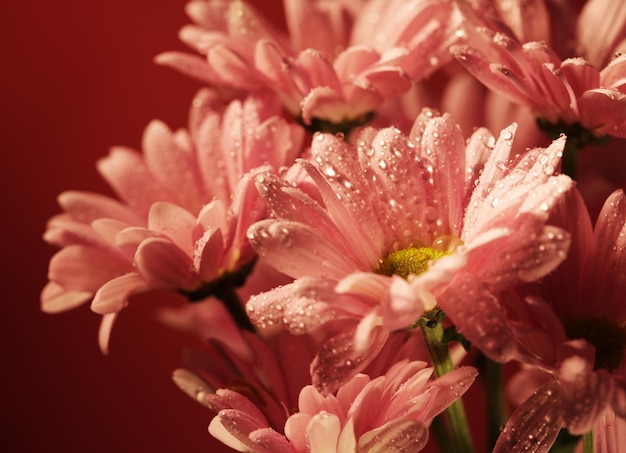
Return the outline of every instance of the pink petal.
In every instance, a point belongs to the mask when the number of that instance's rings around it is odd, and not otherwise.
[[[106,218],[115,219],[130,224],[139,224],[143,221],[127,206],[118,201],[100,194],[74,191],[66,191],[59,195],[58,200],[61,207],[75,219],[79,221],[87,224],[99,218]]]
[[[451,48],[452,53],[465,68],[485,85],[492,90],[503,95],[516,104],[527,105],[532,104],[526,91],[522,86],[518,75],[513,73],[509,68],[501,64],[490,63],[486,57],[475,50],[466,46],[456,46]]]
[[[301,103],[302,117],[305,124],[310,124],[312,120],[316,118],[326,120],[335,123],[340,124],[348,119],[346,116],[346,101],[340,93],[327,86],[321,86],[310,89],[304,98]]]
[[[93,292],[87,291],[67,291],[61,286],[54,282],[48,282],[42,291],[41,296],[41,308],[44,313],[58,313],[72,309],[86,302],[93,296]]]
[[[448,228],[440,234],[459,234],[464,213],[464,194],[462,189],[464,186],[465,174],[457,170],[465,167],[465,141],[461,129],[449,114],[445,114],[441,117],[433,119],[426,127],[421,142],[422,155],[431,160],[433,169],[432,176],[434,183],[433,191],[434,195],[433,204],[437,206],[447,206],[447,209],[440,209],[438,219]],[[444,153],[431,152],[443,146],[448,151]],[[441,235],[434,232],[435,237]]]
[[[624,39],[624,25],[626,21],[626,5],[621,2],[616,2],[609,0],[591,0],[586,3],[578,16],[577,27],[577,42],[579,46],[578,50],[581,54],[586,55],[593,65],[601,68],[611,56],[610,53],[615,51],[615,45]]]
[[[447,289],[439,298],[439,304],[457,326],[458,331],[488,356],[497,362],[506,362],[514,358],[518,348],[517,340],[513,336],[506,312],[501,305],[500,301],[481,284],[471,276],[464,274],[458,274]],[[472,304],[467,303],[468,298],[474,300]]]
[[[141,154],[126,148],[113,148],[108,157],[99,160],[97,165],[98,170],[109,184],[124,201],[135,211],[146,218],[150,207],[154,200],[177,202],[176,196],[155,177],[147,168]]]
[[[601,82],[589,88],[594,88],[600,86],[613,89],[617,89],[622,92],[626,91],[624,88],[626,85],[626,55],[622,54],[611,61],[600,73]]]
[[[159,121],[152,121],[146,128],[143,136],[142,145],[144,152],[145,163],[159,181],[176,195],[177,204],[195,212],[199,210],[207,196],[202,191],[201,178],[192,146],[188,143],[182,146],[177,137],[165,124]],[[188,136],[183,139],[188,142]],[[169,201],[163,200],[155,199],[159,201]]]
[[[260,420],[241,410],[233,409],[227,409],[219,412],[216,418],[214,418],[209,427],[210,433],[215,437],[224,442],[224,436],[220,431],[215,429],[214,423],[218,418],[218,422],[227,432],[250,450],[260,453],[274,453],[271,449],[265,448],[261,445],[251,440],[249,434],[258,429],[267,428],[268,423],[264,418]],[[245,449],[239,451],[247,451]]]
[[[626,451],[626,420],[622,417],[618,416],[608,408],[597,420],[593,429],[594,451],[599,452],[615,452]]]
[[[131,273],[116,278],[103,285],[96,293],[92,302],[91,309],[95,312],[104,315],[110,313],[118,312],[126,306],[128,302],[128,298],[139,291],[147,289],[145,280],[139,275],[135,273]]]
[[[306,225],[290,221],[267,220],[259,222],[253,225],[248,232],[248,238],[251,244],[260,256],[270,261],[277,270],[295,278],[305,276],[337,278],[359,269],[359,264],[352,261],[316,230]]]
[[[335,452],[337,449],[338,442],[341,431],[341,424],[339,419],[335,414],[323,412],[313,416],[309,422],[307,429],[307,437],[309,441],[310,451],[329,452]]]
[[[271,82],[271,87],[276,90],[287,110],[296,117],[300,115],[300,102],[303,97],[303,93],[294,80],[293,62],[281,53],[281,51],[274,43],[266,40],[262,40],[256,43],[254,57],[256,69]]]
[[[381,328],[374,329],[369,339],[369,343],[365,349],[356,350],[353,344],[355,328],[347,329],[324,342],[317,356],[311,365],[311,370],[313,385],[322,392],[333,392],[367,366],[370,362],[380,351],[384,345],[389,333]]]
[[[245,443],[233,434],[230,431],[225,425],[219,415],[211,420],[208,430],[212,437],[213,437],[228,447],[236,451],[241,452],[252,451],[247,443]]]
[[[112,329],[115,322],[119,313],[119,312],[103,315],[98,332],[98,343],[101,351],[104,355],[108,355],[109,347],[109,342]]]
[[[306,94],[310,90],[316,87],[327,87],[331,90],[337,92],[341,92],[341,82],[336,73],[327,56],[316,50],[312,49],[305,49],[299,53],[296,59],[296,65],[302,72],[301,80],[299,89]]]
[[[605,203],[598,217],[594,231],[596,246],[592,268],[592,276],[588,277],[593,288],[590,292],[596,300],[603,302],[594,308],[594,315],[607,316],[607,319],[624,319],[623,296],[626,285],[626,276],[622,270],[626,268],[626,223],[626,197],[623,191],[619,190],[612,193]]]
[[[347,145],[337,137],[319,134],[315,136],[312,146],[315,158],[320,160],[319,170],[305,161],[299,161],[319,188],[328,212],[342,234],[342,239],[347,241],[350,249],[359,254],[361,265],[353,270],[360,269],[373,269],[377,267],[386,236],[384,228],[371,207],[379,204],[372,198],[378,194],[372,194],[371,183],[364,178],[363,171],[353,151],[346,147]],[[362,192],[357,196],[352,195],[357,187]],[[340,159],[343,149],[345,158]]]
[[[347,43],[351,24],[349,15],[345,6],[340,3],[333,4],[295,0],[289,0],[283,2],[289,35],[295,49],[301,49],[314,48],[331,57],[335,54],[337,47],[344,47]]]
[[[129,224],[117,220],[106,218],[102,218],[93,221],[91,224],[92,229],[104,240],[109,244],[113,246],[117,246],[117,237],[121,232],[129,227]],[[132,254],[130,258],[132,259]]]
[[[61,286],[66,290],[73,291],[95,291],[104,283],[131,270],[130,264],[116,255],[111,254],[104,250],[83,246],[76,245],[63,248],[51,258],[48,278]]]
[[[107,248],[108,246],[100,235],[97,234],[90,225],[75,220],[68,214],[60,214],[53,217],[48,221],[43,238],[45,241],[56,246],[61,247],[72,245],[81,245],[90,246],[98,248]]]
[[[174,243],[189,256],[193,255],[193,249],[192,232],[196,224],[196,218],[185,209],[177,205],[165,202],[158,202],[153,204],[150,210],[148,220],[148,228],[168,237]]]
[[[557,387],[555,381],[545,386],[528,399],[525,403],[518,407],[508,421],[501,433],[494,448],[492,453],[520,453],[524,452],[547,453],[550,449],[563,424],[559,414],[560,408],[557,402]]]
[[[158,64],[171,67],[179,71],[185,75],[210,85],[214,84],[221,79],[215,70],[207,63],[206,59],[199,56],[181,52],[170,51],[159,54],[154,61]]]
[[[574,382],[562,381],[560,394],[562,402],[561,407],[563,420],[570,433],[574,435],[581,435],[586,433],[591,430],[595,421],[603,413],[609,402],[609,399],[613,391],[613,386],[612,377],[606,372],[601,371],[595,372],[588,372],[581,378]]]
[[[304,277],[295,282],[272,290],[268,292],[251,297],[246,306],[248,315],[254,323],[263,328],[275,325],[284,325],[292,333],[301,334],[321,324],[332,320],[354,316],[342,311],[342,299],[348,299],[348,297],[336,294],[334,290],[335,281],[320,278]]]
[[[368,70],[363,73],[361,77],[365,78],[369,84],[378,92],[383,99],[393,98],[401,95],[407,92],[412,87],[411,81],[406,73],[399,68],[392,66],[380,66]],[[374,104],[370,110],[372,110],[378,105]],[[358,79],[354,82],[358,84]]]
[[[222,234],[220,229],[211,227],[204,234],[196,243],[196,250],[193,263],[194,267],[197,271],[200,279],[204,282],[210,282],[217,278],[219,270],[221,266],[224,253],[224,243]]]
[[[430,407],[427,413],[422,415],[424,421],[430,420],[444,411],[450,405],[464,394],[470,387],[478,375],[477,370],[472,367],[464,366],[456,369],[438,378],[428,385],[429,392],[435,389],[438,391],[432,397],[433,403]]]
[[[307,451],[307,444],[308,440],[306,434],[307,427],[312,417],[312,415],[299,412],[290,416],[285,423],[284,430],[286,436],[294,447],[296,451],[300,452]]]
[[[339,54],[334,61],[333,65],[342,80],[349,81],[353,79],[363,72],[369,69],[379,61],[380,57],[379,53],[369,47],[363,46],[351,46]]]
[[[190,291],[197,289],[198,281],[198,277],[192,271],[192,259],[170,241],[166,239],[156,237],[147,239],[140,244],[135,256],[135,260],[138,270],[149,286],[153,288],[174,289],[180,289]]]
[[[146,239],[156,237],[160,237],[156,232],[146,228],[140,227],[129,227],[119,232],[115,238],[115,244],[119,250],[131,259],[134,259],[135,254],[140,244]]]
[[[397,418],[376,429],[371,430],[360,436],[358,443],[358,451],[365,451],[373,453],[384,453],[394,449],[401,451],[405,451],[418,452],[425,446],[428,440],[428,428],[422,423],[409,418]]]
[[[251,66],[251,62],[244,57],[235,52],[232,48],[224,44],[220,44],[212,47],[207,54],[208,61],[213,70],[219,74],[221,78],[227,85],[240,90],[251,91],[257,90],[263,87],[263,83],[261,77],[257,74],[255,69]]]
[[[600,73],[592,65],[582,58],[578,57],[564,60],[561,65],[560,68],[568,83],[571,87],[575,96],[578,97],[582,96],[584,92],[590,89],[597,88],[600,84]]]
[[[229,225],[227,213],[227,209],[223,201],[219,199],[214,199],[204,206],[198,215],[196,235],[198,232],[198,228],[201,235],[203,235],[204,231],[212,227],[222,230],[228,231]],[[193,238],[196,240],[199,238],[195,237]]]
[[[296,451],[289,441],[285,437],[285,436],[270,428],[262,428],[251,432],[249,435],[250,440],[256,444],[263,446],[263,448],[267,448],[268,451],[274,453],[296,453]]]
[[[226,239],[230,242],[229,251],[230,255],[225,258],[226,263],[230,266],[235,267],[242,263],[246,263],[255,258],[255,254],[250,244],[248,232],[252,224],[258,220],[266,217],[267,208],[266,204],[254,185],[256,174],[267,170],[267,167],[260,167],[240,177],[239,182],[236,187],[231,202],[231,213],[233,220],[230,225],[231,228]]]
[[[583,125],[589,129],[597,129],[599,132],[622,138],[626,138],[626,94],[614,89],[607,89],[599,88],[585,92],[579,100],[579,107],[581,114],[581,121]]]

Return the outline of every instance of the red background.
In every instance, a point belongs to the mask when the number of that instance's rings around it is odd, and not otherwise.
[[[186,49],[177,39],[178,29],[188,21],[183,11],[184,1],[112,0],[102,2],[30,0],[6,0],[0,3],[1,83],[0,183],[3,209],[1,252],[3,261],[0,327],[1,363],[0,448],[12,452],[89,452],[218,451],[206,430],[211,414],[179,391],[170,380],[171,371],[180,366],[180,351],[190,340],[160,326],[151,316],[153,303],[145,297],[124,312],[114,330],[110,356],[102,357],[96,343],[99,316],[92,314],[87,306],[59,315],[46,315],[39,311],[39,293],[46,282],[47,264],[55,250],[40,239],[48,218],[59,212],[55,196],[68,188],[111,194],[97,173],[94,163],[114,145],[139,146],[144,126],[155,117],[176,128],[186,124],[188,104],[200,85],[152,62],[153,56],[165,50]],[[280,21],[279,0],[255,2],[271,9],[276,21]]]

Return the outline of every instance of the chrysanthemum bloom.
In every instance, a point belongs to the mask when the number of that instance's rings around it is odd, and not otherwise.
[[[251,448],[241,451],[281,451],[262,449],[263,437],[257,432],[255,437],[249,433],[264,427],[266,438],[282,438],[283,427],[289,415],[296,411],[299,391],[311,382],[308,367],[314,353],[313,344],[307,336],[294,336],[284,331],[262,337],[257,334],[240,330],[225,313],[221,318],[223,331],[210,339],[207,349],[187,351],[184,357],[185,368],[175,371],[173,378],[180,388],[201,404],[212,410],[215,414],[210,429],[212,435],[226,444],[236,449],[240,441],[245,443]]]
[[[174,372],[174,381],[195,400],[215,412],[209,430],[213,436],[238,451],[270,452],[294,451],[284,434],[286,420],[298,410],[298,394],[310,384],[309,365],[314,355],[314,340],[306,335],[295,336],[281,329],[254,333],[239,330],[224,308],[217,304],[215,312],[207,322],[213,326],[208,334],[209,344],[207,349],[187,351],[184,357],[185,367]],[[375,377],[385,373],[396,364],[407,377],[425,367],[425,363],[413,361],[424,359],[428,355],[420,336],[405,332],[400,332],[391,336],[387,345],[367,370],[368,375]],[[462,394],[473,380],[475,372],[469,367],[443,380],[429,383],[432,389],[414,388],[398,395],[398,400],[416,390],[423,394],[414,401],[406,401],[406,405],[417,404],[409,416],[425,421],[425,411],[432,411],[432,407],[418,406],[422,400],[436,401],[445,406]],[[420,385],[429,380],[431,369],[422,371]],[[312,402],[303,405],[304,396],[300,394],[300,406],[310,410]],[[292,427],[290,433],[297,437],[305,434]],[[359,389],[365,384],[364,376],[355,382]],[[390,411],[389,416],[398,416],[397,412]],[[444,394],[435,393],[445,388]],[[315,393],[309,388],[307,394]]]
[[[159,56],[157,62],[171,66],[212,85],[248,91],[267,87],[275,91],[291,114],[316,130],[344,131],[367,120],[384,100],[409,90],[412,81],[427,76],[441,64],[449,59],[448,47],[453,40],[458,18],[450,0],[376,0],[368,2],[341,1],[333,2],[301,0],[284,0],[288,35],[272,26],[249,5],[243,1],[193,0],[186,7],[187,12],[196,25],[186,26],[181,30],[181,39],[199,52],[203,57],[171,51]]]
[[[572,38],[579,43],[576,55],[559,55],[543,40],[523,41],[529,36],[548,36],[546,31],[531,30],[516,31],[524,36],[516,38],[513,31],[504,24],[505,18],[492,15],[493,9],[478,8],[475,12],[464,2],[460,2],[466,17],[468,44],[452,48],[458,59],[468,70],[488,87],[516,103],[530,107],[547,131],[566,132],[570,140],[578,140],[581,147],[603,136],[626,137],[626,91],[624,84],[626,73],[626,58],[617,52],[624,49],[624,27],[626,23],[626,7],[623,3],[604,0],[594,0],[588,2],[578,17],[577,35]],[[611,17],[610,25],[606,25],[605,15]],[[525,16],[524,23],[533,23]]]
[[[331,134],[317,134],[312,143],[313,162],[300,161],[317,186],[323,203],[316,202],[303,192],[266,173],[257,176],[257,184],[276,217],[254,224],[247,235],[258,254],[279,270],[295,278],[295,282],[251,298],[247,305],[248,315],[260,326],[283,324],[294,333],[304,333],[321,325],[342,327],[324,343],[312,367],[314,386],[332,391],[361,370],[383,346],[390,331],[408,328],[450,291],[449,282],[455,281],[455,296],[469,284],[493,290],[542,277],[564,259],[568,243],[567,233],[544,224],[552,206],[573,183],[566,175],[555,176],[565,139],[556,140],[548,149],[533,149],[518,157],[510,154],[515,125],[503,131],[497,141],[486,129],[477,130],[466,143],[457,123],[448,115],[437,117],[429,110],[418,118],[409,137],[393,128],[363,131],[354,146]],[[505,359],[515,347],[494,318],[488,329],[483,330],[484,340],[500,345],[499,355]],[[453,298],[444,309],[452,319],[471,315],[471,309],[458,305]],[[464,302],[469,308],[474,301],[469,292]]]
[[[101,336],[103,348],[116,313],[123,309],[130,295],[152,288],[176,290],[193,299],[205,297],[226,285],[212,286],[215,281],[234,280],[226,282],[234,285],[241,272],[247,272],[256,256],[245,236],[248,226],[261,218],[266,211],[253,184],[255,174],[262,169],[278,168],[292,161],[299,152],[303,133],[299,127],[288,123],[279,116],[280,107],[271,96],[259,95],[231,103],[222,114],[212,92],[204,91],[196,97],[190,118],[190,130],[173,132],[160,122],[152,122],[145,131],[142,154],[128,148],[115,148],[98,165],[99,171],[120,197],[120,201],[97,194],[81,192],[65,192],[58,198],[65,212],[50,220],[44,237],[48,242],[63,248],[51,259],[48,284],[42,292],[42,309],[47,312],[57,312],[69,309],[93,298],[92,310],[105,315]]]
[[[275,397],[287,397],[282,392],[293,391],[297,380],[293,373],[308,367],[294,367],[307,357],[306,351],[297,349],[298,340],[284,333],[275,344],[284,355],[279,363],[257,342],[254,347],[258,368],[251,367],[229,388],[213,389],[216,381],[224,378],[223,370],[212,360],[196,362],[195,371],[179,370],[173,375],[176,382],[194,398],[217,413],[210,425],[209,430],[213,436],[237,451],[277,453],[379,451],[388,451],[392,446],[410,451],[420,451],[428,441],[428,429],[434,417],[463,395],[472,383],[477,373],[472,367],[463,367],[437,379],[433,379],[433,368],[428,368],[426,362],[403,360],[395,363],[384,375],[371,379],[369,375],[361,374],[354,377],[333,394],[322,395],[311,385],[301,387],[296,406],[290,406],[288,400],[281,400],[283,407],[277,406]],[[231,362],[230,369],[241,368],[244,362],[238,360]],[[260,372],[267,377],[260,381],[253,378]],[[268,384],[280,393],[267,393]],[[280,374],[291,369],[292,376]],[[234,357],[230,352],[226,357],[231,361]]]
[[[626,200],[623,191],[617,191],[607,199],[593,230],[585,208],[580,198],[555,212],[561,219],[560,225],[573,232],[572,244],[568,258],[557,270],[532,288],[524,288],[531,299],[533,316],[528,315],[518,337],[530,353],[527,362],[536,364],[553,375],[551,379],[516,410],[504,429],[495,451],[500,452],[522,451],[547,452],[560,428],[565,426],[571,434],[580,435],[592,431],[595,452],[617,452],[626,449],[626,304],[624,300],[626,285]]]
[[[290,417],[285,426],[286,437],[291,441],[295,451],[299,453],[369,451],[367,452],[404,451],[417,452],[424,448],[428,440],[429,427],[434,417],[463,395],[472,383],[476,375],[476,370],[470,367],[463,367],[432,381],[433,368],[428,368],[425,362],[413,362],[403,361],[397,363],[384,375],[371,380],[367,375],[359,374],[342,386],[335,395],[322,395],[311,385],[301,391],[299,399],[299,412]]]

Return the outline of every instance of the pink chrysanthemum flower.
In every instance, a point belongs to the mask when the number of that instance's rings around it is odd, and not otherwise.
[[[65,212],[50,220],[44,237],[48,242],[63,248],[50,260],[49,282],[42,292],[42,309],[47,312],[57,312],[69,309],[93,298],[92,310],[105,315],[100,342],[104,347],[116,313],[122,309],[131,295],[152,288],[176,290],[195,300],[212,293],[212,282],[224,279],[234,279],[242,272],[247,272],[256,256],[245,236],[248,226],[263,217],[266,210],[253,184],[256,172],[290,164],[299,152],[303,135],[301,129],[276,115],[281,109],[272,97],[259,94],[242,102],[234,101],[223,111],[212,92],[202,91],[195,100],[190,117],[190,130],[171,131],[162,123],[155,121],[145,131],[142,154],[128,148],[114,148],[109,156],[99,161],[98,169],[120,197],[120,201],[101,195],[83,192],[65,192],[58,198]]]
[[[522,37],[516,37],[501,19],[485,12],[484,6],[474,11],[464,2],[460,2],[466,17],[467,44],[453,48],[453,52],[464,66],[488,87],[515,102],[530,107],[546,130],[567,131],[571,138],[580,140],[583,145],[605,135],[626,137],[626,91],[624,82],[626,75],[626,57],[614,52],[623,49],[624,29],[626,22],[626,4],[602,0],[595,0],[587,3],[578,19],[578,34],[574,37],[579,43],[578,53],[575,57],[558,55],[545,41],[521,41],[528,35],[547,35],[546,31],[525,31]],[[613,17],[609,27],[601,17],[600,11]]]
[[[289,35],[274,28],[248,4],[242,1],[194,0],[187,5],[186,11],[196,24],[184,27],[181,32],[181,39],[198,51],[203,57],[177,52],[164,53],[157,58],[158,63],[166,64],[212,85],[247,91],[268,88],[274,90],[292,115],[317,130],[344,131],[367,120],[384,100],[409,90],[412,81],[427,76],[449,58],[448,47],[453,40],[458,17],[450,0],[412,0],[336,1],[284,0]]]
[[[300,393],[298,407],[300,411],[289,418],[285,426],[285,433],[296,453],[319,452],[388,451],[405,451],[416,452],[422,450],[428,441],[429,427],[434,417],[463,395],[476,377],[476,370],[470,367],[463,367],[436,379],[432,380],[433,368],[428,368],[425,362],[397,362],[385,375],[372,379],[362,373],[354,377],[339,389],[336,395],[323,395],[312,386],[305,387]]]
[[[291,436],[298,442],[306,435],[306,431],[298,432],[303,420],[288,422],[288,418],[299,411],[311,410],[314,402],[324,398],[310,388],[309,364],[314,356],[314,341],[306,335],[295,336],[283,330],[263,332],[263,336],[239,330],[225,310],[217,304],[210,322],[215,325],[210,334],[208,349],[187,351],[184,361],[186,368],[174,372],[174,381],[195,400],[216,413],[208,430],[216,438],[237,451],[270,452],[295,452]],[[406,386],[395,395],[382,395],[396,401],[395,407],[390,407],[384,415],[375,420],[363,419],[367,414],[361,414],[357,433],[360,437],[367,425],[402,415],[410,418],[424,430],[437,410],[442,410],[464,392],[474,379],[475,371],[467,367],[437,381],[429,381],[432,369],[423,370],[425,362],[414,362],[426,357],[427,353],[419,335],[401,332],[394,335],[366,373],[371,376],[380,376],[393,366],[397,372],[394,382],[386,381],[387,388],[402,384],[398,375],[403,374],[409,380],[414,373],[413,386]],[[346,388],[340,391],[347,410],[352,401],[346,401],[346,397],[354,397],[370,379],[363,375],[352,383],[353,393]],[[365,411],[364,402],[356,404],[350,412]],[[370,399],[380,395],[374,389],[369,392]],[[402,400],[407,396],[415,396],[413,400]],[[405,405],[398,407],[398,401],[404,401]],[[330,394],[327,399],[336,398]]]
[[[572,246],[567,260],[552,274],[532,288],[524,288],[531,298],[533,316],[527,316],[526,325],[520,327],[518,337],[529,351],[527,362],[536,364],[553,376],[519,407],[508,422],[496,447],[497,452],[526,451],[547,452],[561,427],[566,427],[570,433],[578,435],[593,431],[593,440],[596,452],[623,451],[626,446],[626,306],[624,299],[626,288],[626,275],[623,270],[626,265],[626,197],[622,191],[616,191],[606,201],[594,229],[581,199],[573,192],[575,200],[554,212],[561,218],[560,224],[573,233]]]
[[[434,417],[463,395],[476,377],[476,370],[470,367],[462,367],[437,379],[433,378],[433,369],[427,367],[426,362],[403,360],[397,362],[383,375],[372,379],[366,374],[358,374],[340,388],[336,394],[323,395],[311,385],[297,387],[305,377],[296,373],[307,369],[304,362],[312,351],[303,346],[301,337],[295,338],[283,333],[274,339],[271,348],[248,334],[247,340],[254,355],[247,358],[239,358],[227,349],[217,343],[213,345],[221,356],[203,360],[195,357],[193,371],[182,369],[175,372],[174,378],[178,385],[195,399],[217,413],[210,424],[209,431],[216,438],[236,451],[278,453],[384,451],[392,446],[401,447],[408,451],[420,451],[428,441],[429,427]],[[215,390],[215,386],[228,380],[229,385]],[[300,389],[298,398],[293,400],[293,392]]]
[[[295,278],[295,282],[251,298],[247,305],[248,315],[260,326],[283,324],[293,333],[304,333],[322,325],[342,327],[324,343],[312,367],[313,382],[318,388],[332,391],[364,368],[385,342],[390,331],[408,328],[439,303],[454,321],[471,316],[473,300],[469,292],[461,307],[454,298],[444,301],[451,290],[456,295],[469,285],[494,290],[542,277],[564,259],[568,243],[567,233],[544,224],[552,206],[573,183],[566,175],[555,176],[565,139],[558,140],[546,149],[537,148],[517,157],[510,154],[515,125],[505,129],[497,140],[485,129],[477,130],[466,143],[458,125],[449,115],[437,117],[429,110],[418,118],[409,137],[395,129],[365,130],[353,146],[330,134],[317,134],[312,143],[313,162],[300,161],[316,185],[323,202],[319,204],[303,192],[266,173],[257,176],[257,184],[276,217],[253,225],[247,235],[257,252],[280,271]],[[481,333],[485,341],[500,345],[498,356],[508,358],[515,347],[494,319]],[[464,329],[477,329],[463,322]]]
[[[186,368],[175,371],[173,378],[179,387],[200,403],[216,413],[209,429],[212,435],[224,443],[239,451],[282,451],[278,449],[262,449],[264,443],[287,444],[282,434],[284,425],[289,415],[296,411],[299,391],[311,382],[308,367],[314,353],[313,344],[307,336],[295,336],[283,331],[262,338],[250,332],[240,331],[226,315],[221,318],[224,327],[229,327],[229,332],[222,332],[219,338],[210,339],[208,349],[188,351],[184,359]],[[247,445],[243,450],[241,445]]]

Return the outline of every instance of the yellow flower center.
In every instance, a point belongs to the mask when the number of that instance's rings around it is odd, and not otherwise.
[[[620,368],[624,363],[624,352],[626,348],[626,329],[606,319],[589,317],[575,319],[570,321],[565,324],[566,332],[569,338],[574,339],[583,339],[592,344],[596,350],[595,369],[605,369],[612,372]]]
[[[400,276],[406,279],[411,274],[419,275],[427,270],[432,262],[442,257],[450,254],[450,252],[438,250],[428,247],[423,247],[417,248],[412,247],[400,250],[391,253],[384,259],[380,259],[377,273],[389,276],[396,275]]]

